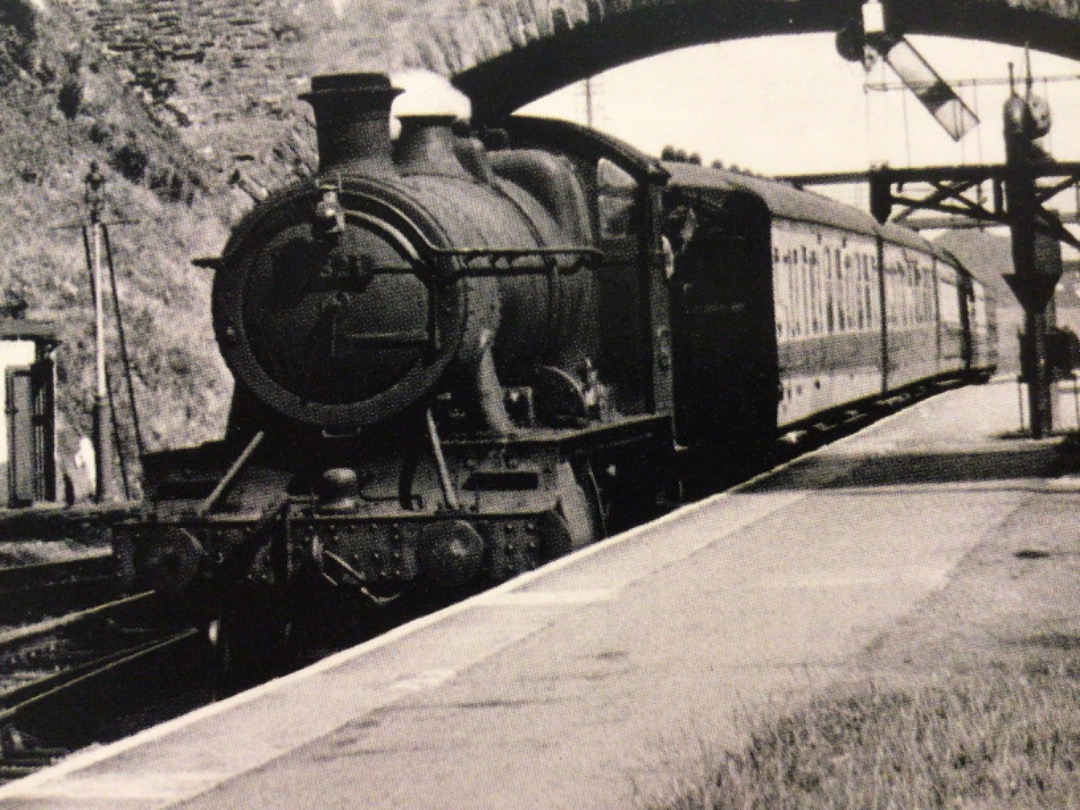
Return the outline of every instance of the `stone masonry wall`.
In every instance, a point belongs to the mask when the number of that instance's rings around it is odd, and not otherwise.
[[[315,160],[305,111],[295,98],[306,86],[307,75],[297,47],[306,34],[301,20],[284,0],[65,0],[70,10],[79,18],[129,84],[138,90],[158,119],[177,128],[184,140],[219,170],[224,178],[256,198],[263,188],[309,172]]]

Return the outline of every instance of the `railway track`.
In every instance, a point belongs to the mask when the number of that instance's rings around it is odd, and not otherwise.
[[[47,765],[70,750],[156,722],[155,716],[125,724],[119,719],[145,713],[145,704],[151,701],[146,678],[161,670],[162,660],[196,649],[201,642],[201,631],[192,627],[165,627],[145,620],[154,593],[147,592],[119,597],[95,606],[35,622],[0,634],[0,782],[19,778]]]
[[[109,551],[103,549],[100,554],[79,559],[0,568],[0,633],[4,627],[31,623],[40,618],[66,612],[104,602],[120,592],[121,586],[113,557]]]

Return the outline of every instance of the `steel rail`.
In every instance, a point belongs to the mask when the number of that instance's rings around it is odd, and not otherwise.
[[[129,604],[146,599],[152,596],[157,592],[151,590],[128,596],[84,610],[77,611],[22,627],[0,634],[0,650],[26,640],[37,637],[74,624],[110,610]]]
[[[103,550],[100,554],[59,561],[43,562],[5,567],[0,567],[0,595],[63,585],[72,581],[84,581],[88,579],[104,579],[111,573],[113,565],[113,556],[111,550]],[[65,575],[73,579],[64,579]]]
[[[159,639],[109,654],[61,672],[44,677],[0,695],[0,701],[7,704],[14,699],[13,703],[0,709],[0,722],[6,722],[29,707],[61,692],[101,676],[144,657],[168,648],[200,634],[200,629],[189,628],[163,639]],[[18,696],[28,692],[33,693],[23,699]]]

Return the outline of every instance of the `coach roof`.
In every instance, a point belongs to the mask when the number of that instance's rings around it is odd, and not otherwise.
[[[890,243],[932,254],[943,261],[949,261],[947,254],[912,230],[893,224],[881,225],[867,213],[816,193],[804,191],[786,183],[729,170],[709,168],[694,164],[664,161],[661,166],[670,174],[669,187],[698,190],[707,197],[709,191],[724,192],[736,190],[752,193],[762,199],[774,217],[817,224],[856,233],[880,236]]]

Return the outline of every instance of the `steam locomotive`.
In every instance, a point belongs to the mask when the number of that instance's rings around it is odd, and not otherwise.
[[[221,442],[146,456],[144,513],[114,527],[114,543],[130,577],[206,609],[213,634],[237,666],[281,646],[320,601],[344,598],[358,610],[467,592],[510,578],[653,515],[690,483],[705,488],[734,463],[767,454],[780,432],[814,420],[823,412],[933,379],[987,375],[994,369],[996,340],[993,299],[954,259],[913,234],[812,194],[742,174],[655,160],[612,138],[567,122],[512,116],[498,129],[462,133],[446,115],[403,116],[399,138],[390,138],[390,108],[397,91],[382,74],[316,75],[305,98],[314,108],[320,164],[317,177],[275,193],[242,221],[214,261],[213,318],[219,347],[236,380],[228,428]]]

